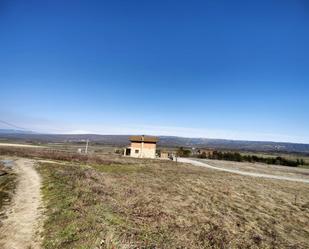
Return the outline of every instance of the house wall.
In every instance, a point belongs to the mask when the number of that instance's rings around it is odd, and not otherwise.
[[[161,156],[159,156],[163,159],[168,159],[169,155],[169,153],[167,152],[161,152]]]
[[[148,149],[152,149],[156,150],[156,144],[154,143],[144,143],[144,148]]]
[[[156,156],[156,144],[154,143],[144,143],[132,142],[131,145],[131,155],[132,157],[147,158],[155,158]]]
[[[140,149],[141,147],[141,143],[133,142],[131,142],[131,148],[135,148]]]

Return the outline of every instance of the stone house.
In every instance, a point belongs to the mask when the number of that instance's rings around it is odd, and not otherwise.
[[[141,135],[143,136],[131,136],[129,139],[131,143],[130,147],[125,148],[124,153],[125,156],[128,156],[140,158],[156,158],[156,144],[158,140],[156,137]]]

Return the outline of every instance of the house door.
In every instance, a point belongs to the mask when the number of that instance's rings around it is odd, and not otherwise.
[[[130,156],[131,152],[131,149],[129,148],[126,149],[126,154],[124,155],[129,156]]]

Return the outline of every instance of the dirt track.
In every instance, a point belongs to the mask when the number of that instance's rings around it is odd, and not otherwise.
[[[186,158],[178,158],[178,161],[181,162],[185,163],[189,163],[196,166],[204,167],[216,170],[243,175],[247,176],[256,177],[260,177],[273,179],[282,180],[293,181],[298,182],[309,183],[309,179],[305,179],[297,177],[289,177],[285,176],[275,175],[260,173],[250,172],[241,170],[226,168],[218,167],[207,164],[207,163],[192,159]]]
[[[0,229],[0,249],[40,249],[40,241],[38,233],[40,229],[41,213],[40,208],[42,203],[41,200],[40,190],[41,184],[41,178],[34,168],[34,163],[32,160],[20,159],[15,162],[14,170],[18,176],[18,181],[15,194],[14,194],[11,205],[7,207],[6,212],[7,218],[2,221],[2,225]]]
[[[0,146],[7,147],[19,147],[34,148],[44,148],[44,146],[40,146],[27,144],[23,144],[7,143],[0,143]]]

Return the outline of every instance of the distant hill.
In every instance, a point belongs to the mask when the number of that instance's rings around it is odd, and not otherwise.
[[[273,152],[305,153],[309,153],[309,144],[289,143],[279,142],[257,141],[228,140],[224,139],[218,139],[198,138],[194,138],[174,137],[164,136],[160,138],[160,145],[165,146],[181,146],[201,148],[203,147],[217,149],[239,150],[250,151]]]
[[[309,144],[275,142],[259,141],[247,141],[233,140],[219,139],[197,138],[189,138],[173,136],[159,136],[159,140],[158,145],[164,147],[180,147],[211,148],[216,149],[239,150],[251,151],[272,152],[304,153],[309,154]],[[130,135],[109,135],[87,134],[41,134],[12,130],[8,130],[0,129],[0,139],[17,140],[25,142],[80,142],[85,141],[88,139],[93,143],[98,143],[106,145],[124,146],[130,143],[128,139]]]
[[[21,130],[11,129],[0,129],[0,135],[3,134],[35,134],[34,132],[30,131]]]

